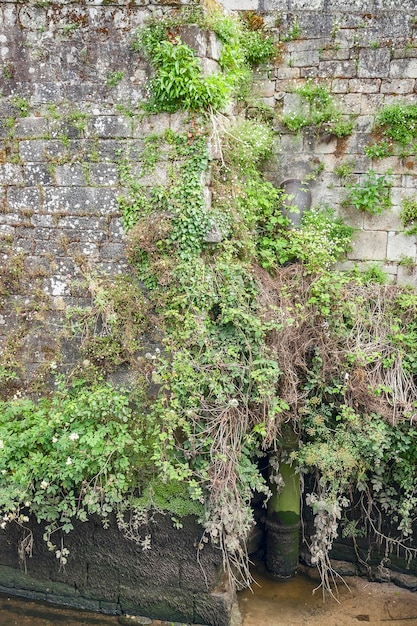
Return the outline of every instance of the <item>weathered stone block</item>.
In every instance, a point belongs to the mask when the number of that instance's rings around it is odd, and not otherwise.
[[[275,93],[275,81],[264,80],[266,81],[256,81],[254,85],[254,92],[257,97],[267,98],[274,97]]]
[[[18,212],[23,209],[30,209],[36,212],[39,212],[41,207],[41,194],[39,188],[35,187],[26,187],[22,188],[18,187],[10,187],[7,196],[7,200],[10,211],[16,211]]]
[[[299,94],[295,93],[286,93],[284,97],[283,116],[294,116],[302,115],[309,116],[309,105]]]
[[[384,94],[395,94],[402,95],[412,93],[414,88],[415,79],[408,79],[405,78],[401,79],[382,80],[380,91]]]
[[[0,164],[0,185],[19,185],[23,183],[22,169],[19,165],[10,163],[6,163],[4,164]]]
[[[28,162],[41,162],[50,161],[63,158],[66,154],[67,150],[63,143],[57,139],[52,141],[33,139],[35,140],[24,140],[19,142],[19,154],[22,160]]]
[[[103,243],[100,249],[100,253],[102,261],[110,261],[115,262],[126,258],[126,249],[123,244],[113,243]]]
[[[390,72],[390,52],[389,48],[382,48],[376,49],[371,48],[367,49],[362,49],[359,54],[358,77],[361,78],[383,78],[388,76]]]
[[[307,36],[312,39],[329,36],[333,28],[334,16],[329,13],[330,12],[317,10],[318,11],[300,11],[298,18],[299,27],[302,38],[303,37]],[[289,9],[293,11],[291,4]]]
[[[318,50],[314,49],[309,50],[301,51],[296,51],[291,54],[291,61],[293,66],[298,67],[313,66],[319,63],[319,55]]]
[[[48,129],[48,123],[45,118],[37,117],[27,117],[18,119],[14,128],[14,133],[15,137],[20,138],[27,138],[29,137],[34,138],[36,137],[41,138],[47,133]]]
[[[353,78],[349,80],[349,91],[352,93],[379,93],[382,81],[379,79]]]
[[[412,285],[416,290],[417,286],[417,272],[415,268],[410,268],[404,267],[400,265],[398,268],[397,280],[397,284],[402,285]],[[417,259],[414,260],[417,262]]]
[[[300,70],[300,77],[309,79],[318,76],[318,71],[317,67],[301,67]]]
[[[116,116],[99,116],[92,119],[88,124],[89,133],[100,138],[107,138],[128,137],[132,137],[132,122],[124,117]]]
[[[251,10],[253,11],[257,11],[259,7],[258,6],[258,0],[222,0],[222,5],[225,9],[234,11],[236,10],[247,11]]]
[[[204,77],[210,76],[210,75],[219,73],[220,71],[220,66],[217,61],[211,59],[203,58],[204,59],[200,59],[200,64],[202,69],[202,73]]]
[[[54,167],[54,174],[55,182],[57,186],[81,187],[86,185],[86,178],[85,171],[80,164],[65,164],[63,165],[58,165]]]
[[[348,259],[365,260],[384,260],[387,256],[387,249],[388,233],[381,231],[367,231],[364,230],[355,232],[352,250],[348,255]]]
[[[390,68],[390,74],[389,74],[392,79],[398,79],[417,78],[417,59],[411,58],[413,59],[400,59],[391,61]]]
[[[348,78],[355,77],[357,73],[355,61],[348,60],[346,61],[320,61],[318,68],[318,76],[322,78]]]
[[[364,219],[364,226],[365,230],[370,230],[375,231],[379,230],[384,231],[399,231],[403,230],[402,222],[399,217],[400,209],[398,206],[385,211],[380,215],[373,215],[365,214]]]
[[[24,182],[26,186],[47,185],[51,185],[55,182],[52,174],[53,168],[49,165],[45,165],[41,163],[28,163],[23,165],[23,176]]]
[[[334,47],[338,45],[336,41],[335,44],[330,44],[323,50],[319,52],[319,57],[320,61],[339,60],[347,60],[351,58],[350,50],[348,48],[338,49]]]
[[[100,186],[118,186],[118,172],[116,164],[98,163],[92,163],[89,168],[88,173],[92,184]]]
[[[361,111],[361,104],[362,102],[361,95],[356,93],[349,93],[336,96],[335,100],[339,105],[340,110],[347,113],[355,115],[359,114]]]
[[[61,100],[62,96],[61,91],[61,85],[58,83],[34,83],[33,103],[53,103]]]
[[[47,188],[44,189],[44,208],[46,212],[51,213],[64,212],[70,215],[79,214],[104,214],[111,213],[118,209],[117,196],[115,190],[104,188],[85,187],[81,188],[77,187],[73,187]]]
[[[70,243],[67,247],[67,252],[63,251],[63,255],[68,254],[74,257],[81,255],[87,259],[91,261],[99,261],[100,256],[99,247],[96,243],[88,242],[78,242]]]
[[[416,246],[415,238],[409,236],[404,233],[388,232],[387,259],[393,261],[400,261],[404,257],[410,257],[415,258],[417,249]]]
[[[360,113],[363,115],[375,114],[375,111],[379,109],[382,105],[384,101],[384,96],[381,94],[362,94],[361,101],[361,108]]]
[[[332,93],[336,94],[343,93],[347,93],[350,91],[356,91],[355,89],[351,89],[350,86],[350,80],[346,78],[340,78],[338,79],[334,79],[331,84],[331,89]]]

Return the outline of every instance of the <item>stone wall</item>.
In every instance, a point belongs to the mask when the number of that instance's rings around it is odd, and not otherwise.
[[[163,162],[155,174],[149,174],[141,161],[145,138],[167,128],[181,130],[184,118],[180,114],[143,116],[138,105],[146,97],[149,68],[145,60],[130,47],[136,30],[150,14],[158,15],[186,3],[118,0],[37,0],[22,2],[3,0],[0,4],[0,297],[0,351],[5,359],[0,365],[19,361],[26,387],[33,392],[56,358],[69,366],[74,359],[78,345],[61,338],[67,307],[89,305],[92,295],[76,286],[86,269],[115,276],[128,271],[118,198],[124,191],[119,171],[121,158],[126,154],[135,164],[136,177],[145,188],[168,180]],[[313,204],[325,202],[335,206],[356,229],[354,248],[346,265],[379,262],[395,281],[416,283],[416,276],[399,263],[403,255],[416,261],[416,238],[405,235],[399,217],[401,198],[416,194],[415,157],[403,160],[398,157],[373,162],[365,156],[364,147],[372,142],[372,123],[379,106],[399,99],[416,103],[417,51],[415,44],[417,9],[414,2],[366,1],[347,3],[337,0],[241,0],[222,0],[226,9],[259,10],[277,40],[281,40],[282,55],[275,67],[258,70],[254,93],[271,115],[277,133],[276,160],[270,163],[267,176],[277,185],[288,179],[302,179],[320,166],[320,172],[310,186]],[[123,555],[134,554],[134,561],[114,561],[114,540],[96,525],[81,528],[76,536],[82,557],[59,574],[53,558],[40,547],[33,560],[28,562],[28,590],[48,599],[63,597],[83,598],[89,607],[115,610],[127,609],[146,605],[151,613],[163,596],[176,619],[197,620],[221,625],[230,608],[225,599],[208,600],[207,609],[198,607],[204,585],[195,568],[194,528],[186,541],[164,529],[168,539],[155,553],[160,560],[151,564],[132,545],[120,547]],[[343,113],[355,115],[353,135],[342,139],[308,130],[293,135],[281,124],[280,116],[301,105],[292,91],[309,79],[327,86]],[[382,173],[392,168],[394,209],[376,218],[341,206],[347,191],[334,169],[347,161],[354,162],[353,175],[359,180],[370,168]],[[1,575],[6,590],[23,588],[15,551],[18,536],[8,535]],[[158,581],[173,593],[153,598],[149,590]],[[218,561],[210,555],[210,589],[216,584]],[[133,586],[125,593],[123,575],[131,567]],[[169,580],[164,560],[175,543],[179,550],[169,562]],[[97,550],[87,558],[82,552],[84,544]],[[7,389],[15,391],[17,382],[5,378]],[[53,582],[36,586],[34,579]],[[143,584],[150,595],[140,595]],[[46,589],[57,589],[53,598]]]
[[[0,292],[10,296],[0,311],[0,345],[12,370],[13,360],[19,360],[26,386],[32,389],[48,372],[49,362],[72,363],[77,343],[58,340],[67,307],[90,304],[91,295],[73,286],[85,268],[116,275],[128,271],[118,199],[124,191],[117,169],[123,154],[135,162],[135,175],[145,187],[166,181],[166,168],[161,163],[157,174],[144,173],[141,161],[145,137],[166,128],[181,129],[181,115],[142,116],[139,104],[146,96],[149,65],[131,46],[136,30],[151,15],[160,15],[186,3],[107,1],[15,2],[7,0],[0,3],[0,88],[0,236],[3,275]],[[356,230],[354,247],[344,268],[356,262],[380,264],[397,282],[417,284],[413,264],[416,259],[416,239],[405,234],[399,216],[402,197],[416,195],[415,156],[370,161],[363,150],[372,140],[373,119],[380,105],[398,100],[416,103],[417,53],[414,40],[417,24],[417,8],[411,3],[358,1],[348,6],[335,0],[289,1],[246,0],[238,6],[231,0],[222,1],[226,9],[259,10],[275,38],[280,41],[281,57],[274,66],[257,71],[254,96],[270,109],[277,134],[276,157],[269,166],[268,176],[277,186],[287,179],[301,179],[319,167],[323,169],[310,186],[313,204],[327,203],[337,208]],[[301,108],[293,90],[309,79],[328,87],[341,111],[354,115],[354,133],[341,139],[309,129],[294,135],[280,123],[281,115]],[[360,180],[370,168],[380,173],[391,169],[393,209],[376,217],[340,206],[347,193],[342,179],[335,175],[335,167],[352,161],[354,180]],[[18,383],[6,380],[9,390]],[[408,258],[408,266],[400,264],[402,257]]]
[[[146,526],[140,527],[140,532],[150,536],[150,549],[145,551],[133,541],[125,538],[117,529],[114,522],[105,530],[99,520],[92,519],[87,523],[79,523],[72,533],[62,538],[69,551],[66,565],[60,568],[54,552],[48,550],[42,538],[42,529],[33,524],[34,537],[33,556],[21,561],[18,554],[19,542],[28,534],[15,525],[0,534],[1,563],[0,568],[0,592],[23,596],[28,598],[113,614],[142,615],[179,622],[217,626],[228,626],[233,603],[233,595],[227,591],[227,586],[222,578],[222,561],[220,552],[206,544],[200,551],[201,528],[192,517],[184,518],[182,529],[175,529],[169,516],[158,515]],[[54,535],[53,540],[59,542],[61,538]]]
[[[372,129],[375,115],[382,105],[396,102],[417,103],[417,50],[416,46],[417,8],[414,2],[396,4],[388,0],[346,3],[335,0],[318,0],[310,3],[300,0],[246,1],[243,5],[232,0],[224,0],[223,5],[231,9],[260,10],[278,40],[292,39],[282,44],[282,57],[273,71],[259,72],[256,93],[261,95],[263,102],[274,109],[275,127],[278,133],[276,144],[277,163],[273,164],[268,173],[271,180],[278,185],[287,179],[302,179],[319,166],[325,168],[310,186],[313,204],[326,203],[337,208],[349,224],[356,229],[353,249],[343,267],[347,268],[358,262],[367,265],[377,263],[398,283],[417,284],[415,269],[398,264],[405,256],[416,262],[416,237],[406,235],[399,217],[401,200],[405,197],[415,197],[417,182],[415,156],[402,159],[396,156],[374,161],[366,157],[364,147],[373,143]],[[326,86],[332,95],[338,108],[347,115],[354,115],[354,128],[351,137],[338,139],[334,136],[317,133],[311,128],[295,135],[287,131],[280,122],[281,115],[300,111],[300,102],[293,90],[305,84],[306,80]],[[363,180],[364,174],[371,169],[378,173],[391,171],[393,208],[378,217],[340,206],[347,194],[342,180],[335,174],[335,168],[346,161],[354,164],[353,181]]]
[[[118,198],[125,190],[118,174],[119,162],[128,157],[134,165],[134,174],[145,190],[165,180],[166,163],[161,163],[156,174],[146,173],[141,160],[145,137],[169,129],[181,131],[182,115],[152,115],[144,117],[137,104],[146,98],[148,64],[131,47],[136,31],[150,15],[158,16],[173,8],[169,3],[93,2],[5,2],[0,3],[0,236],[2,276],[0,282],[0,350],[3,354],[1,365],[19,370],[19,381],[5,379],[6,389],[14,391],[24,383],[25,388],[35,392],[41,380],[48,377],[49,365],[57,361],[68,367],[74,362],[78,343],[62,338],[67,308],[90,305],[92,294],[76,285],[87,269],[94,274],[120,275],[128,271]]]

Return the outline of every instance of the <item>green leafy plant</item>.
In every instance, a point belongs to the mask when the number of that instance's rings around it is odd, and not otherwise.
[[[403,148],[409,146],[417,136],[417,105],[397,102],[390,105],[384,106],[378,113],[375,119],[375,128],[383,133],[394,142],[399,144]]]
[[[392,183],[391,179],[385,174],[378,175],[373,170],[369,170],[359,183],[346,185],[349,193],[343,203],[354,207],[359,210],[373,214],[378,215],[392,206],[390,194]]]
[[[346,181],[350,178],[354,170],[356,165],[354,161],[347,161],[340,164],[334,168],[334,174],[340,178]]]
[[[403,225],[406,229],[407,234],[412,235],[417,235],[417,197],[413,196],[414,197],[404,197],[401,202],[401,210],[399,216],[401,220]]]
[[[182,41],[180,33],[181,25],[188,22],[190,17],[151,23],[148,27],[139,31],[133,46],[133,50],[144,50],[148,56],[155,71],[155,75],[149,84],[152,96],[150,107],[154,110],[174,111],[180,109],[199,111],[212,109],[221,110],[228,104],[233,93],[246,84],[250,76],[250,65],[257,64],[272,58],[276,53],[276,48],[272,39],[262,31],[248,29],[240,19],[226,16],[221,12],[215,11],[210,13],[204,18],[200,16],[196,18],[200,25],[213,30],[222,42],[222,49],[219,64],[222,71],[208,76],[204,75],[200,63],[192,49]]]
[[[295,93],[300,96],[302,101],[308,106],[306,112],[286,114],[282,118],[282,123],[290,130],[295,132],[307,126],[315,126],[323,130],[334,134],[338,137],[344,137],[352,132],[353,124],[350,119],[345,119],[335,105],[332,97],[328,90],[325,86],[319,85],[309,80],[302,87],[295,89]]]
[[[116,70],[118,71],[110,71],[107,77],[106,84],[110,87],[116,87],[122,80],[124,76],[124,72],[120,70]]]
[[[295,19],[293,23],[286,33],[281,37],[281,41],[286,42],[292,41],[297,39],[300,35],[300,27],[299,23],[297,19]]]
[[[392,144],[386,140],[382,140],[382,141],[374,143],[365,147],[365,153],[368,158],[375,159],[380,159],[385,158],[392,155]]]
[[[84,520],[96,513],[105,521],[115,512],[120,530],[130,536],[125,514],[141,517],[150,508],[169,510],[177,527],[186,513],[200,515],[206,536],[219,546],[230,581],[240,588],[251,583],[245,542],[253,525],[253,496],[267,500],[271,494],[267,479],[259,470],[259,461],[281,442],[284,424],[293,424],[299,442],[289,459],[318,480],[306,500],[314,514],[315,532],[310,549],[327,589],[331,583],[329,552],[345,513],[347,529],[360,534],[366,525],[384,533],[377,520],[380,509],[388,512],[400,537],[390,544],[402,549],[401,537],[409,537],[416,504],[415,478],[415,432],[417,353],[417,297],[413,291],[385,283],[379,271],[341,273],[333,268],[349,249],[352,231],[337,217],[332,207],[315,207],[305,212],[299,228],[291,228],[285,213],[290,199],[267,180],[261,166],[273,153],[274,132],[263,120],[239,117],[234,124],[213,109],[236,93],[248,75],[248,61],[263,60],[259,47],[273,49],[262,32],[245,47],[245,29],[238,18],[192,10],[192,22],[211,26],[223,43],[219,88],[210,89],[193,52],[179,37],[185,16],[176,14],[144,29],[135,45],[147,51],[155,69],[152,106],[154,110],[207,112],[211,114],[189,116],[181,132],[168,131],[147,138],[140,160],[126,152],[118,155],[118,174],[123,193],[119,199],[132,273],[122,280],[98,276],[81,265],[85,277],[71,287],[89,291],[91,305],[68,310],[68,334],[80,347],[80,358],[66,381],[58,376],[56,390],[39,400],[17,396],[0,405],[0,454],[2,523],[16,522],[25,531],[23,549],[30,548],[29,514],[47,523],[45,539],[63,565],[68,556],[54,541],[55,530],[70,531],[75,519]],[[338,113],[326,88],[309,83],[300,94],[309,106],[308,121],[323,130],[343,134],[343,117]],[[389,194],[390,178],[370,172],[361,184],[348,186],[353,206],[377,214]],[[15,384],[19,373],[14,361],[18,343],[14,336],[1,363],[0,374],[7,384]],[[133,378],[128,391],[101,380],[126,364]],[[5,297],[20,285],[17,266],[10,265],[1,283]],[[166,167],[168,184],[148,183],[161,159]],[[350,500],[356,488],[361,495],[360,514],[350,520]],[[215,145],[218,158],[209,161],[208,137]],[[339,174],[346,179],[353,173],[346,163]],[[60,367],[59,361],[48,363],[50,376]],[[209,172],[211,203],[204,193]],[[147,538],[136,538],[143,547],[149,547]]]
[[[73,23],[62,24],[61,27],[62,31],[66,34],[68,34],[76,30],[79,26],[80,25],[76,22],[71,22]]]
[[[62,565],[66,563],[68,552],[54,542],[54,534],[59,530],[69,534],[76,519],[86,521],[92,513],[99,515],[106,526],[110,512],[116,512],[122,521],[124,512],[134,507],[129,495],[149,480],[152,464],[150,459],[149,432],[142,415],[135,411],[130,393],[103,383],[90,388],[79,384],[69,389],[61,381],[55,394],[50,398],[36,402],[24,398],[0,404],[0,440],[1,502],[2,528],[13,521],[23,529],[22,554],[31,554],[33,538],[27,524],[32,514],[38,522],[46,523],[44,538],[49,549],[53,550]],[[14,439],[19,439],[19,446],[14,445]]]
[[[14,96],[12,100],[13,105],[17,108],[21,117],[27,117],[29,114],[29,104],[27,100],[26,99],[19,96]]]
[[[341,219],[336,217],[334,210],[328,206],[323,206],[305,212],[302,218],[301,227],[288,233],[288,243],[286,249],[287,260],[297,260],[302,262],[309,271],[317,271],[321,269],[330,269],[337,261],[344,257],[351,248],[353,229],[345,224]]]
[[[172,39],[158,39],[162,35],[160,27],[149,27],[154,35],[140,36],[137,44],[138,48],[142,45],[149,56],[156,73],[151,82],[152,101],[150,106],[155,110],[175,111],[179,109],[188,109],[197,111],[211,107],[215,109],[221,109],[227,104],[231,91],[231,86],[222,73],[204,77],[201,67],[192,49],[186,44],[182,42],[179,36]]]
[[[407,268],[406,269],[410,274],[414,272],[417,266],[417,262],[415,258],[408,256],[402,255],[400,259],[399,264],[401,267]]]

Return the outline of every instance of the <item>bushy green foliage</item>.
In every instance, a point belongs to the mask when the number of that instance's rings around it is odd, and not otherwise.
[[[222,49],[219,64],[222,71],[208,76],[204,76],[200,62],[191,48],[181,40],[180,34],[176,34],[184,23],[189,23],[189,17],[153,22],[146,28],[139,31],[132,47],[136,50],[144,50],[148,56],[155,71],[155,75],[150,82],[151,100],[148,106],[155,111],[174,111],[181,109],[194,111],[221,110],[228,104],[233,93],[250,79],[250,66],[271,59],[275,53],[274,41],[263,32],[248,30],[239,18],[229,17],[220,12],[215,12],[205,17],[193,16],[202,27],[209,28],[216,33],[222,43]]]
[[[392,185],[389,175],[382,174],[378,175],[373,170],[369,170],[359,183],[345,185],[348,190],[348,194],[344,201],[344,204],[353,206],[357,209],[374,215],[378,215],[392,206],[390,194]]]
[[[309,271],[319,271],[323,269],[330,269],[337,261],[344,257],[351,248],[353,229],[345,224],[340,218],[336,217],[334,210],[328,206],[324,206],[306,211],[302,218],[301,227],[288,233],[286,252],[287,260],[297,260],[302,262]]]
[[[303,409],[303,446],[292,455],[302,469],[307,472],[316,471],[320,477],[322,490],[328,500],[339,501],[343,495],[355,488],[362,492],[371,489],[373,503],[381,508],[384,512],[396,525],[405,537],[411,533],[412,511],[417,504],[417,492],[415,480],[417,432],[413,426],[406,422],[395,426],[386,422],[377,414],[358,414],[350,407],[343,404],[327,404],[316,403],[317,398],[313,398]]]
[[[378,113],[375,119],[375,126],[394,142],[399,144],[403,148],[409,146],[417,137],[417,105],[401,102],[394,102],[394,103],[383,107]]]
[[[312,544],[327,554],[344,506],[355,487],[361,489],[368,512],[378,505],[393,515],[401,532],[408,535],[415,502],[415,438],[412,423],[416,409],[417,298],[413,292],[384,284],[378,271],[341,273],[333,269],[349,248],[352,232],[327,205],[306,211],[298,228],[292,228],[284,213],[290,199],[266,180],[260,166],[272,154],[273,132],[263,121],[240,119],[233,125],[212,110],[222,107],[247,77],[248,63],[260,62],[272,54],[273,44],[262,32],[250,36],[237,18],[196,15],[197,21],[212,27],[223,43],[220,75],[205,79],[193,52],[180,40],[177,29],[184,21],[156,21],[143,31],[134,47],[146,50],[156,70],[151,86],[153,110],[212,111],[209,130],[203,126],[209,116],[189,118],[182,133],[167,132],[148,138],[142,156],[142,172],[153,172],[162,153],[169,163],[167,184],[146,188],[129,155],[119,155],[119,180],[126,194],[119,198],[135,279],[120,283],[85,275],[93,305],[70,313],[73,334],[80,339],[83,360],[77,371],[85,376],[76,384],[60,384],[56,392],[39,401],[16,398],[0,406],[0,468],[4,478],[0,491],[3,520],[25,525],[30,514],[47,523],[47,540],[63,563],[67,555],[53,545],[52,536],[57,527],[69,532],[75,519],[84,520],[94,512],[106,520],[110,512],[116,512],[121,530],[127,530],[122,515],[151,507],[170,511],[175,518],[191,513],[200,515],[207,535],[221,547],[229,577],[243,587],[250,582],[245,544],[253,519],[251,504],[255,493],[270,497],[268,484],[259,470],[259,458],[278,445],[284,423],[297,423],[301,446],[291,457],[305,471],[317,473],[317,490],[308,497],[323,532]],[[326,88],[309,83],[298,92],[309,106],[309,116],[288,123],[295,130],[311,123],[340,137],[348,131]],[[375,213],[388,204],[390,180],[371,171],[362,185],[348,187],[352,206]],[[137,360],[143,373],[128,392],[100,381],[97,372]],[[159,331],[160,345],[139,356],[151,316]],[[204,179],[211,165],[212,205],[204,200]],[[217,144],[219,158],[209,165],[207,137]],[[347,164],[341,175],[351,174]]]
[[[401,210],[399,216],[403,224],[407,229],[407,234],[412,235],[417,235],[417,197],[404,197],[401,203]]]
[[[366,145],[364,150],[367,157],[373,159],[382,159],[387,157],[392,154],[392,145],[387,140],[383,140],[379,142],[375,142],[367,146]]]
[[[149,460],[144,432],[141,428],[141,419],[131,407],[128,394],[103,383],[91,389],[77,388],[69,390],[61,383],[57,392],[49,399],[43,399],[37,402],[24,398],[0,404],[0,439],[1,443],[0,468],[2,476],[0,496],[3,527],[11,520],[23,525],[29,520],[28,516],[34,515],[38,522],[47,522],[47,538],[51,549],[56,548],[51,542],[51,536],[58,528],[67,533],[71,530],[75,519],[86,520],[89,515],[97,512],[104,520],[114,510],[125,505],[127,494],[147,478],[146,464]]]
[[[290,130],[294,132],[308,126],[315,126],[323,130],[334,134],[338,137],[344,137],[352,132],[353,124],[351,120],[343,117],[342,112],[337,109],[330,93],[326,87],[308,80],[302,87],[295,89],[295,93],[299,95],[308,108],[305,112],[287,114],[282,117],[282,123]]]
[[[199,62],[192,49],[186,44],[181,41],[180,36],[173,39],[164,39],[156,43],[152,42],[152,46],[147,51],[151,58],[152,64],[156,72],[150,83],[152,95],[151,109],[172,112],[180,108],[195,111],[203,110],[208,108],[221,109],[228,103],[231,90],[231,86],[223,74],[215,74],[205,77]]]

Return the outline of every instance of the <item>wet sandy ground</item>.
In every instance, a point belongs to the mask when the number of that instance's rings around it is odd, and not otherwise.
[[[262,569],[254,569],[254,574],[259,586],[254,586],[254,591],[246,590],[239,594],[239,604],[244,626],[358,626],[362,623],[377,624],[384,626],[417,626],[417,594],[388,583],[370,583],[365,579],[353,577],[346,578],[349,590],[342,583],[339,587],[338,602],[330,598],[324,602],[321,589],[312,594],[318,583],[305,576],[298,576],[287,582],[277,582],[267,577]]]

